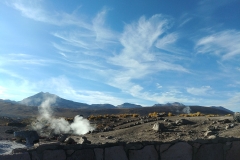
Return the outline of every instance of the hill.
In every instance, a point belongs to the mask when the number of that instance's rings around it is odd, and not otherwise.
[[[153,112],[172,112],[173,114],[192,113],[200,112],[204,114],[217,114],[221,115],[232,114],[233,112],[223,107],[215,107],[193,106],[186,106],[183,104],[178,102],[162,104],[156,104],[151,107],[143,107],[139,105],[128,103],[124,103],[121,105],[115,106],[111,104],[94,104],[88,105],[90,104],[76,102],[62,98],[56,95],[48,93],[41,92],[34,95],[24,99],[19,102],[8,100],[0,100],[0,115],[5,116],[23,117],[26,116],[36,116],[38,113],[38,109],[37,107],[41,105],[41,103],[50,98],[54,100],[54,102],[51,106],[54,112],[54,115],[59,116],[67,116],[72,117],[76,115],[82,115],[87,116],[91,115],[116,114],[122,114],[127,113],[131,114],[135,113],[141,115],[147,115]]]
[[[54,107],[67,108],[88,108],[89,106],[88,104],[76,102],[69,100],[64,99],[56,95],[48,93],[49,92],[43,93],[45,92],[41,92],[34,95],[24,99],[22,101],[18,102],[23,105],[30,106],[39,106],[45,101],[48,99],[52,99],[53,101],[54,102],[50,105]]]

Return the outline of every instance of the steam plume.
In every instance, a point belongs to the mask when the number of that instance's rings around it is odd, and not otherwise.
[[[68,133],[80,135],[86,134],[88,132],[94,130],[94,128],[87,119],[85,119],[82,117],[78,115],[74,117],[73,123],[70,124],[70,123],[63,118],[55,118],[53,115],[53,111],[51,107],[51,104],[55,103],[56,99],[56,97],[52,98],[49,98],[44,101],[38,108],[39,112],[39,116],[37,118],[36,122],[33,122],[32,124],[32,128],[40,133],[40,135],[45,135],[48,133],[52,133],[52,132],[57,134],[64,133]]]
[[[189,114],[191,113],[191,108],[188,106],[186,106],[183,110],[184,113]]]

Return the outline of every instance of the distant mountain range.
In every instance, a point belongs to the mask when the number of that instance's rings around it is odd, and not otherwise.
[[[157,107],[168,106],[186,106],[184,104],[177,102],[173,102],[173,103],[159,104],[154,104],[153,106]]]
[[[106,108],[104,109],[110,108],[114,109],[115,108],[138,108],[143,106],[129,103],[124,103],[120,105],[116,106],[115,106],[111,104],[91,104],[91,105],[84,103],[76,102],[62,98],[56,95],[46,92],[47,93],[41,92],[34,95],[24,99],[21,101],[17,103],[28,106],[40,106],[42,103],[43,102],[48,99],[52,99],[54,103],[53,103],[50,105],[54,107],[65,108],[72,108],[91,109],[101,109]]]
[[[111,104],[88,104],[84,103],[76,102],[62,98],[56,95],[46,92],[41,92],[26,98],[21,101],[18,102],[9,100],[1,100],[0,98],[0,101],[3,101],[7,103],[23,105],[28,106],[40,106],[44,101],[48,99],[52,99],[53,101],[54,102],[50,105],[57,108],[61,108],[80,109],[127,109],[142,108],[146,108],[144,106],[128,103],[124,103],[120,105],[115,106]],[[160,104],[155,104],[150,107],[156,108],[157,107],[163,108],[167,107],[171,108],[172,111],[176,110],[176,112],[186,112],[187,110],[191,110],[193,106],[189,108],[189,106],[185,106],[184,104],[177,102],[172,103]],[[225,108],[221,106],[215,107],[217,106],[206,107],[208,108],[213,108],[223,112],[229,113],[233,113],[232,111]]]
[[[212,106],[210,107],[214,108],[224,111],[228,112],[232,112],[232,113],[234,112],[221,106]]]

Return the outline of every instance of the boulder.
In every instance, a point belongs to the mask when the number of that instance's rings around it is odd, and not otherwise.
[[[62,134],[58,136],[60,137],[57,138],[57,141],[62,142],[62,143],[66,140],[67,136],[68,135]]]
[[[185,119],[180,119],[175,121],[176,125],[186,125],[191,123],[191,122]]]
[[[228,119],[221,119],[223,120],[218,120],[218,122],[223,124],[227,123],[231,123],[232,122]]]
[[[163,123],[160,123],[158,122],[154,124],[152,130],[153,128],[153,130],[158,132],[159,131],[163,131],[164,127],[165,128]]]
[[[215,134],[215,133],[211,131],[207,131],[203,134],[206,136],[210,136]]]
[[[81,137],[78,143],[79,144],[91,144],[91,141],[87,140],[87,138],[85,137]]]
[[[75,144],[76,143],[74,139],[70,137],[69,137],[65,139],[64,143],[69,144]]]
[[[226,125],[225,129],[228,130],[230,127],[230,125]]]
[[[107,126],[102,130],[105,131],[109,131],[113,130],[112,127],[108,126]]]
[[[26,130],[28,131],[18,131],[14,132],[14,136],[19,139],[26,139],[26,145],[33,145],[35,143],[39,142],[39,137],[36,131],[30,131]]]
[[[239,123],[240,123],[240,112],[235,112],[233,115],[233,120]]]

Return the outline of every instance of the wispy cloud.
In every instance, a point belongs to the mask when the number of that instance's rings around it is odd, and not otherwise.
[[[54,77],[40,81],[37,83],[35,85],[36,88],[41,88],[46,91],[53,90],[55,93],[56,94],[65,98],[71,99],[80,102],[82,102],[90,104],[103,103],[108,103],[116,105],[118,105],[124,102],[125,101],[119,98],[115,97],[114,97],[112,93],[100,92],[101,91],[89,90],[77,89],[73,88],[67,77],[63,76],[58,76],[60,77]]]
[[[8,65],[12,64],[16,65],[17,64],[21,64],[22,66],[27,65],[37,65],[41,66],[48,65],[51,63],[57,63],[57,61],[55,60],[50,60],[46,58],[43,58],[38,56],[34,56],[29,54],[17,53],[12,53],[8,54],[2,54],[2,61],[3,61],[2,65]]]
[[[197,88],[193,87],[189,88],[186,89],[188,93],[199,96],[202,95],[200,96],[207,95],[209,94],[209,90],[210,91],[213,89],[209,86],[203,86],[199,88]]]
[[[192,20],[192,18],[186,18],[188,19],[184,19],[180,24],[179,27],[181,27],[188,23],[188,22]]]
[[[25,80],[25,78],[18,74],[10,70],[4,69],[1,68],[0,71],[0,73],[7,74],[7,75],[12,77],[15,78],[22,80],[26,81]]]
[[[196,45],[196,49],[197,53],[201,53],[204,54],[208,53],[209,54],[213,54],[221,57],[223,61],[224,60],[229,60],[235,57],[240,55],[240,31],[232,30],[228,30],[220,32],[201,38]]]
[[[167,70],[173,70],[178,71],[187,72],[187,69],[179,65],[166,62],[161,60],[161,57],[156,57],[159,51],[157,51],[155,46],[158,42],[158,46],[163,45],[174,42],[175,36],[170,34],[162,38],[159,37],[164,34],[167,30],[169,26],[169,22],[164,16],[160,15],[155,15],[148,19],[144,18],[146,17],[141,17],[138,22],[126,25],[123,33],[120,39],[121,44],[124,48],[119,54],[113,57],[109,58],[109,62],[115,65],[117,65],[129,70],[134,69],[138,70],[143,76],[151,72],[152,68],[154,71]],[[155,47],[155,52],[153,51]]]
[[[162,86],[158,83],[157,82],[156,86],[159,90],[160,89],[164,86]]]
[[[177,39],[177,34],[176,33],[173,33],[169,34],[165,36],[157,41],[156,46],[158,48],[163,49],[168,45],[173,44]]]
[[[150,92],[144,85],[134,80],[142,80],[148,76],[153,76],[162,72],[168,71],[182,73],[189,73],[188,69],[181,65],[179,61],[183,60],[176,51],[176,48],[170,46],[174,45],[179,37],[177,32],[172,33],[168,31],[172,25],[172,19],[163,15],[157,14],[149,18],[142,16],[136,21],[129,24],[125,24],[124,30],[120,33],[112,30],[107,24],[106,17],[110,9],[104,8],[93,18],[84,19],[76,12],[71,13],[46,11],[39,1],[33,1],[32,3],[28,1],[13,1],[12,6],[21,12],[23,16],[30,18],[34,20],[52,25],[60,26],[62,30],[51,31],[51,34],[55,37],[51,44],[57,51],[64,61],[62,63],[80,72],[85,70],[94,75],[89,77],[99,81],[105,81],[106,84],[119,89],[135,98],[161,103],[173,101],[189,102],[193,102],[193,99],[180,95],[173,91],[164,92],[158,94]],[[74,89],[69,82],[61,78],[53,79],[48,83],[43,82],[45,85],[37,84],[45,88],[51,90],[53,85],[57,93],[63,93],[66,95],[72,95],[79,99],[85,99],[90,103],[97,99],[100,102],[120,103],[122,100],[103,92]],[[34,61],[31,58],[31,62],[41,62],[43,65],[45,61]],[[65,88],[60,91],[57,91],[58,88]],[[74,26],[72,29],[65,26]],[[31,63],[26,58],[25,61]],[[51,84],[50,86],[46,84]]]
[[[105,22],[105,18],[109,9],[105,8],[103,10],[102,8],[102,12],[101,10],[92,21],[93,30],[94,30],[96,37],[96,41],[101,42],[101,41],[105,41],[106,44],[106,42],[109,43],[117,43],[117,39],[119,35],[117,34],[119,33],[115,32],[106,26]]]
[[[150,93],[146,92],[144,97],[141,93],[143,93],[145,88],[139,84],[135,84],[132,80],[137,79],[142,79],[148,76],[164,71],[188,72],[188,70],[182,66],[171,62],[166,61],[165,56],[163,59],[159,54],[161,55],[161,50],[160,52],[156,46],[157,43],[159,48],[174,42],[176,38],[175,34],[166,34],[166,32],[169,28],[170,24],[169,20],[165,17],[161,15],[155,15],[147,19],[144,17],[142,17],[136,22],[130,24],[126,24],[124,30],[120,39],[121,44],[124,48],[117,54],[113,57],[109,57],[109,64],[116,65],[120,68],[111,77],[107,83],[117,88],[119,88],[135,97],[147,98],[152,96]]]
[[[46,11],[42,5],[41,1],[39,0],[12,0],[7,2],[8,5],[11,6],[22,13],[22,15],[33,20],[46,23],[60,26],[65,25],[75,25],[86,29],[90,29],[91,27],[90,25],[84,22],[83,17],[80,17],[76,15],[76,11],[72,13],[60,12],[52,12]]]

